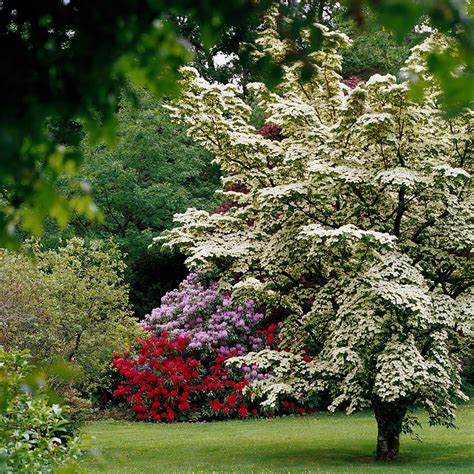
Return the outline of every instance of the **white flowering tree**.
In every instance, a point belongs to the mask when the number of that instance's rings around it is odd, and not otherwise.
[[[462,398],[459,373],[462,365],[463,340],[468,334],[472,312],[472,265],[473,229],[469,171],[473,156],[473,111],[467,111],[455,119],[444,121],[437,104],[438,92],[433,84],[417,102],[410,97],[408,84],[391,76],[376,75],[352,91],[341,83],[339,50],[351,42],[343,35],[321,26],[322,47],[312,55],[314,74],[311,82],[300,82],[300,63],[286,68],[284,80],[276,91],[269,91],[262,83],[249,86],[266,118],[279,132],[270,139],[251,125],[251,111],[236,85],[209,84],[190,68],[183,69],[184,95],[171,109],[175,118],[188,126],[189,135],[212,152],[225,173],[222,192],[229,203],[227,212],[210,214],[193,208],[175,218],[179,226],[157,240],[186,251],[189,266],[220,271],[222,284],[242,298],[250,295],[282,319],[281,340],[291,351],[250,353],[237,363],[255,363],[271,372],[270,378],[254,382],[251,391],[272,406],[282,394],[303,398],[321,390],[331,394],[331,411],[341,406],[350,411],[373,408],[378,425],[377,458],[390,461],[398,457],[400,432],[414,422],[409,409],[419,404],[428,411],[431,423],[453,426],[456,399]],[[403,72],[405,77],[415,76],[431,85],[425,58],[433,48],[450,48],[448,41],[437,35],[414,49]],[[272,25],[274,17],[269,14],[267,28],[261,36],[260,47],[278,58],[285,50],[285,42],[279,40]],[[314,357],[308,363],[303,348]]]

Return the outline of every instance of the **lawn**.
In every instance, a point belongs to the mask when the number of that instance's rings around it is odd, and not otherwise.
[[[329,472],[397,472],[474,472],[473,445],[474,406],[463,406],[458,411],[458,430],[424,426],[419,432],[423,438],[422,442],[403,436],[400,461],[390,465],[381,465],[373,460],[376,432],[375,421],[369,413],[347,416],[343,414],[321,414],[312,416],[275,419],[168,425],[106,421],[92,423],[83,430],[96,438],[94,445],[100,450],[100,454],[90,455],[84,463],[91,472],[129,473],[204,472]],[[421,415],[422,422],[427,419]]]

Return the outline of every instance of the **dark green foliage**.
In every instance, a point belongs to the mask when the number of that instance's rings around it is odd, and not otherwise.
[[[249,0],[193,2],[186,0],[137,1],[133,0],[100,1],[93,4],[84,0],[63,0],[39,1],[3,0],[0,7],[0,50],[2,61],[1,87],[3,94],[0,115],[0,145],[2,152],[0,163],[0,241],[14,244],[16,228],[20,225],[29,232],[39,235],[42,230],[42,218],[48,214],[63,225],[74,211],[91,216],[90,200],[84,196],[71,202],[55,194],[55,182],[63,172],[74,173],[82,157],[71,150],[58,148],[57,143],[47,132],[46,121],[82,120],[93,137],[113,141],[118,99],[129,78],[138,84],[147,83],[156,92],[170,94],[177,91],[178,68],[192,57],[167,18],[186,17],[200,26],[205,47],[212,45],[227,28],[247,24],[248,16],[239,14],[244,11],[258,15],[268,6],[268,1],[254,2]]]
[[[151,309],[159,304],[161,296],[175,288],[184,279],[188,272],[184,262],[184,257],[181,255],[172,251],[143,248],[141,254],[137,256],[135,260],[129,259],[129,266],[126,273],[130,287],[130,302],[135,313],[139,318],[143,318]]]
[[[358,77],[364,80],[376,73],[381,74],[390,74],[397,75],[404,62],[408,57],[411,48],[423,39],[424,35],[411,33],[406,36],[400,41],[397,40],[394,34],[385,29],[381,28],[379,24],[375,23],[372,17],[366,24],[363,30],[359,29],[353,20],[339,20],[337,26],[345,32],[353,41],[352,46],[343,51],[343,77],[348,78],[354,76]]]
[[[212,157],[202,148],[191,141],[180,127],[171,122],[161,102],[145,90],[136,90],[140,103],[136,107],[131,100],[125,97],[119,103],[116,147],[110,149],[103,145],[93,145],[85,139],[82,144],[83,163],[78,178],[89,183],[91,188],[91,196],[103,215],[101,220],[91,221],[77,214],[73,216],[67,228],[61,232],[51,225],[45,236],[48,246],[55,246],[59,237],[78,235],[90,238],[108,239],[112,236],[126,254],[126,279],[130,286],[130,299],[136,314],[141,317],[158,304],[161,296],[180,282],[186,274],[183,257],[173,252],[147,248],[155,236],[172,225],[173,215],[190,207],[211,209],[219,204],[213,194],[219,183],[220,174],[217,166],[211,164]],[[69,192],[70,181],[63,182],[62,193]]]

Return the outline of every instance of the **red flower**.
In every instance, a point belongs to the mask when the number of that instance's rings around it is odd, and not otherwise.
[[[243,402],[239,407],[238,411],[241,417],[245,418],[247,416],[248,412],[246,405]]]
[[[237,355],[237,350],[231,350],[225,355],[217,355],[213,358],[206,354],[206,358],[198,359],[194,350],[188,350],[188,338],[172,338],[165,333],[159,336],[146,339],[139,339],[136,347],[120,356],[115,354],[111,363],[122,377],[122,382],[114,391],[115,397],[124,397],[138,420],[173,422],[178,411],[180,420],[189,419],[191,413],[195,413],[201,418],[223,415],[227,417],[236,416],[246,418],[250,413],[257,417],[260,411],[252,405],[250,390],[243,394],[243,390],[249,383],[243,379],[241,374],[227,367],[224,363],[228,358]],[[275,342],[274,333],[277,329],[277,324],[272,324],[265,330],[258,333],[266,336],[269,343]],[[302,413],[305,407],[285,400],[281,404],[281,409],[292,410]],[[272,418],[277,413],[273,411],[267,414]]]

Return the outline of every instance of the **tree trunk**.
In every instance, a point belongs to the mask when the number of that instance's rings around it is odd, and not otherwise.
[[[377,444],[376,459],[383,461],[394,461],[398,458],[400,443],[400,436],[403,422],[407,409],[406,405],[400,402],[395,402],[389,403],[378,400],[374,402],[373,406],[378,428]]]

